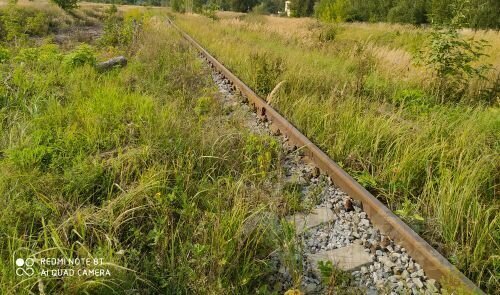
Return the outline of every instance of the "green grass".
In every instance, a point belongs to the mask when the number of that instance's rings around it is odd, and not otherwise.
[[[262,65],[250,57],[256,54],[267,57],[270,62],[279,60],[283,62],[284,71],[277,77],[272,73],[265,82],[273,85],[286,81],[271,101],[275,107],[352,175],[393,209],[400,209],[403,203],[412,204],[411,215],[417,213],[423,216],[425,225],[419,232],[468,276],[485,290],[492,291],[499,289],[499,263],[498,255],[500,248],[498,203],[500,113],[497,104],[489,105],[478,102],[473,95],[459,103],[442,104],[434,96],[424,73],[404,73],[398,68],[388,69],[387,63],[377,55],[376,47],[381,45],[407,48],[411,52],[414,45],[425,38],[425,34],[411,35],[412,29],[395,38],[379,33],[373,40],[358,31],[348,40],[350,29],[362,31],[363,27],[342,27],[338,40],[321,46],[317,43],[305,43],[279,31],[284,20],[268,18],[256,22],[249,19],[214,21],[198,16],[176,15],[176,22],[253,88],[258,90]],[[291,20],[287,30],[300,33],[303,27],[294,25],[295,20]]]
[[[265,277],[270,271],[266,263],[267,256],[279,247],[280,233],[272,224],[258,222],[249,229],[247,221],[263,212],[278,212],[279,197],[269,195],[268,184],[280,174],[278,143],[271,137],[257,137],[245,131],[243,119],[223,120],[225,111],[214,97],[217,92],[209,75],[194,51],[173,29],[167,28],[162,16],[134,11],[127,14],[139,16],[143,23],[141,31],[125,44],[113,48],[98,42],[91,47],[72,42],[63,48],[46,39],[41,46],[28,34],[22,43],[2,42],[0,46],[10,53],[0,64],[0,238],[0,294],[121,294],[127,292],[146,294],[218,294],[267,292]],[[103,258],[105,265],[113,274],[109,277],[84,277],[46,278],[38,273],[31,277],[16,277],[14,263],[16,257],[33,258],[55,257],[60,258],[90,257]],[[123,54],[129,58],[128,66],[101,73],[93,67],[95,60],[102,60],[111,54]]]

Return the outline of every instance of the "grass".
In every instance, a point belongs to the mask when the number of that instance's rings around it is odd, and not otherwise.
[[[128,35],[128,20],[142,23],[140,30],[117,44],[106,44],[107,38],[86,42],[70,39],[61,44],[54,41],[60,33],[86,25],[59,10],[57,19],[71,19],[70,26],[53,27],[38,37],[22,30],[14,32],[19,42],[2,40],[1,47],[6,54],[0,64],[0,270],[0,294],[119,294],[128,292],[146,294],[208,294],[249,293],[272,294],[264,278],[271,271],[266,262],[269,254],[285,243],[277,227],[254,218],[264,212],[280,215],[281,197],[270,195],[269,185],[280,173],[278,143],[270,137],[257,137],[246,131],[241,118],[223,119],[225,111],[215,98],[217,92],[209,74],[188,44],[172,29],[167,27],[161,13],[150,10],[124,9],[118,28],[94,23],[95,28],[113,28],[103,34]],[[17,257],[38,259],[50,257],[63,258],[89,257],[103,259],[104,264],[99,267],[111,270],[111,276],[96,277],[92,276],[46,277],[41,274],[41,267],[35,263],[36,275],[28,277],[17,277],[14,262]],[[95,62],[121,53],[129,59],[127,67],[99,73],[94,66]],[[90,11],[85,7],[75,13],[93,16],[107,14],[104,10]],[[48,13],[41,7],[34,12]]]
[[[286,81],[273,97],[272,104],[352,175],[393,209],[405,209],[409,216],[420,215],[424,217],[424,227],[418,232],[483,289],[489,292],[499,289],[499,214],[498,189],[500,116],[498,106],[498,97],[489,103],[479,100],[480,87],[491,87],[471,80],[471,89],[460,102],[442,104],[435,94],[433,87],[433,77],[424,69],[412,65],[416,50],[426,39],[428,30],[396,25],[339,24],[330,34],[329,41],[321,42],[320,34],[328,28],[309,19],[288,19],[262,16],[226,17],[217,22],[195,15],[175,15],[176,22],[223,62],[254,89],[269,89],[260,87]],[[498,32],[477,32],[493,44],[488,50],[491,56],[485,61],[493,64],[492,79],[499,69],[498,48]],[[284,67],[280,74],[261,75],[261,69],[279,61]],[[267,62],[255,62],[254,55],[266,56]],[[268,93],[260,91],[264,98]]]

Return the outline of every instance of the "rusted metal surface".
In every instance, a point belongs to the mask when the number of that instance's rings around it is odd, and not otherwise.
[[[437,251],[433,248],[390,210],[341,168],[333,160],[267,103],[222,64],[217,60],[195,40],[175,25],[172,21],[168,20],[182,35],[188,41],[200,52],[214,69],[225,76],[232,84],[236,91],[242,94],[258,115],[269,121],[271,129],[277,134],[285,134],[293,144],[304,151],[309,161],[332,179],[334,183],[351,197],[361,202],[363,209],[367,214],[372,222],[383,234],[387,235],[406,248],[411,257],[422,266],[427,276],[442,283],[449,287],[456,286],[458,293],[484,294],[479,288]]]

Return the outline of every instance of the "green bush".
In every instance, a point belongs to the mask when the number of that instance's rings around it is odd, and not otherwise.
[[[101,45],[106,46],[125,46],[130,45],[142,24],[142,13],[137,11],[130,11],[124,16],[117,13],[116,6],[111,6],[111,8],[107,11],[107,15],[104,24],[104,32],[99,41]]]
[[[77,67],[82,66],[87,64],[90,65],[94,66],[96,63],[96,59],[95,54],[93,49],[90,45],[84,44],[79,46],[74,50],[70,53],[66,55],[64,59],[64,63],[68,66],[73,67]]]
[[[37,12],[34,16],[26,18],[26,31],[29,35],[42,36],[47,35],[49,31],[49,21],[48,17],[45,13],[41,12]]]
[[[4,11],[0,10],[0,40],[11,41],[21,41],[25,39],[29,36],[46,36],[49,32],[49,17],[46,13],[39,11],[23,9],[15,6],[8,6]]]
[[[78,7],[78,0],[52,0],[54,3],[60,7],[65,10],[72,10]]]
[[[437,76],[437,82],[435,86],[438,95],[441,99],[442,103],[449,101],[456,101],[461,100],[466,93],[468,89],[470,82],[474,80],[484,80],[486,72],[490,70],[491,65],[487,64],[480,64],[479,61],[485,55],[483,52],[486,46],[489,46],[485,40],[464,39],[459,35],[458,28],[453,26],[446,27],[437,27],[432,32],[426,49],[420,52],[420,58],[416,64],[422,64],[432,71]]]
[[[8,61],[10,58],[10,51],[8,49],[1,47],[0,48],[0,63],[2,63]]]
[[[25,29],[25,15],[22,10],[17,8],[13,6],[9,6],[6,10],[0,13],[0,22],[2,27],[3,33],[0,38],[6,41],[17,41],[26,38]]]
[[[219,7],[217,4],[213,3],[209,3],[202,6],[201,13],[207,17],[211,18],[213,20],[217,20],[219,19],[216,13],[219,9]]]

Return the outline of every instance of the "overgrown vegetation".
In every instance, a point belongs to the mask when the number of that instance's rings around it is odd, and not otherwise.
[[[499,130],[498,90],[498,43],[493,43],[496,48],[482,47],[474,41],[463,41],[464,33],[456,31],[455,41],[463,42],[458,54],[466,54],[456,60],[456,48],[450,44],[443,49],[429,47],[428,54],[448,54],[460,71],[495,62],[491,70],[480,73],[486,80],[472,72],[437,75],[434,69],[444,59],[427,59],[429,67],[416,67],[413,63],[422,44],[436,40],[432,30],[411,28],[398,25],[337,24],[333,28],[310,20],[297,20],[262,16],[258,22],[249,17],[233,19],[223,18],[218,22],[208,23],[204,18],[177,15],[177,22],[205,46],[247,83],[265,97],[273,86],[259,90],[259,63],[252,58],[255,54],[281,59],[285,67],[276,80],[271,73],[268,78],[276,83],[286,81],[273,96],[272,104],[369,190],[385,202],[469,277],[484,289],[490,292],[498,289],[498,264],[499,238],[496,233],[499,226],[498,179]],[[461,80],[460,88],[440,86],[439,78],[450,84],[455,78]],[[488,52],[496,58],[481,55]],[[489,39],[495,41],[495,35]]]
[[[65,10],[69,11],[74,9],[77,8],[78,4],[78,0],[50,0],[52,1],[60,7]]]
[[[257,137],[245,132],[241,119],[221,120],[225,111],[214,97],[217,92],[207,72],[193,50],[173,29],[166,27],[163,16],[135,9],[122,12],[111,9],[105,21],[114,25],[105,25],[100,41],[92,45],[73,43],[62,46],[46,37],[42,43],[26,35],[22,43],[3,39],[0,48],[0,222],[0,294],[121,294],[125,293],[158,294],[243,294],[258,291],[267,294],[272,291],[263,279],[270,270],[265,262],[270,253],[288,244],[281,239],[285,234],[269,222],[248,222],[264,211],[274,216],[283,197],[269,195],[267,184],[280,173],[278,144],[272,137]],[[39,258],[64,258],[88,257],[104,259],[101,268],[110,270],[111,276],[42,276]],[[129,58],[127,67],[101,73],[93,65],[111,54],[122,54]],[[37,259],[34,275],[21,277],[16,274],[15,260],[20,257]],[[140,28],[128,35],[127,21],[140,20]]]

